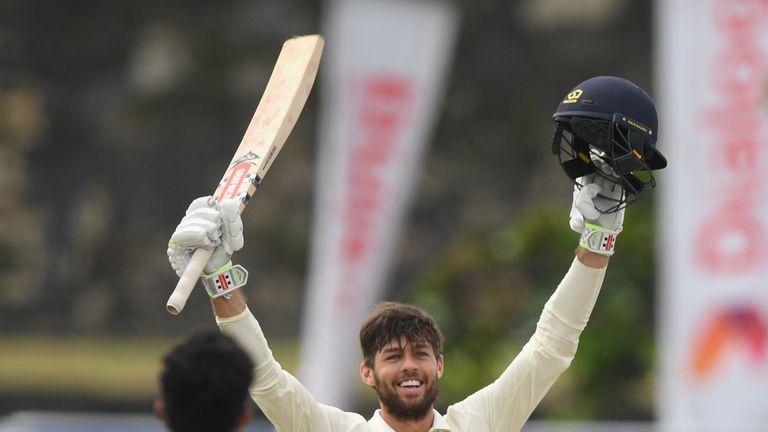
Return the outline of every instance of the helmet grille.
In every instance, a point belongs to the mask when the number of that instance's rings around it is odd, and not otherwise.
[[[596,147],[602,151],[606,151],[610,150],[611,138],[611,127],[609,122],[605,121],[582,118],[573,118],[571,125],[574,133],[592,146]]]
[[[602,196],[613,203],[609,208],[598,210],[608,213],[617,211],[639,200],[641,196],[655,187],[655,180],[643,156],[645,144],[643,138],[614,121],[577,117],[556,117],[552,149],[559,159],[562,167],[568,176],[581,188],[578,178],[589,175],[596,175],[621,186],[625,192],[620,200]]]

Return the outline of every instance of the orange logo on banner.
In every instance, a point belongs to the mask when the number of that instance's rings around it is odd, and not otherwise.
[[[710,374],[729,345],[738,344],[746,349],[752,359],[757,363],[761,362],[766,359],[768,343],[768,331],[765,323],[756,309],[752,307],[736,307],[715,314],[705,326],[704,331],[695,347],[692,367],[693,373],[697,378],[702,378]]]

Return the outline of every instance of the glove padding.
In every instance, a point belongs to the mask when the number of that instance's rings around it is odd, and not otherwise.
[[[204,273],[211,274],[229,262],[233,253],[243,247],[244,242],[242,221],[240,217],[237,200],[233,199],[225,200],[217,204],[215,199],[211,195],[193,200],[181,221],[172,235],[168,245],[167,253],[172,267],[180,277],[190,260],[196,248],[214,249],[212,256],[204,269]]]
[[[581,235],[580,246],[599,254],[611,256],[614,251],[616,236],[623,230],[624,208],[612,213],[606,213],[600,210],[610,208],[615,205],[616,201],[622,198],[624,192],[622,187],[597,174],[581,177],[576,180],[578,185],[574,186],[572,207],[570,214],[570,228]]]

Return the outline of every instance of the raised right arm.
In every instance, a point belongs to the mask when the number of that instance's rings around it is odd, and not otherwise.
[[[254,380],[250,388],[250,395],[278,431],[346,431],[356,424],[365,424],[365,420],[359,415],[342,411],[334,407],[319,404],[302,384],[282,367],[274,358],[256,318],[248,310],[242,290],[234,291],[230,300],[223,297],[211,299],[218,326],[222,332],[235,339],[250,356],[255,363]]]
[[[361,416],[317,403],[307,390],[274,359],[258,322],[247,308],[245,296],[242,289],[235,289],[245,283],[244,278],[238,279],[231,271],[231,255],[243,246],[242,223],[234,199],[217,203],[209,197],[202,197],[193,201],[171,237],[167,252],[173,269],[180,275],[188,264],[192,254],[196,248],[215,249],[203,272],[210,280],[225,281],[229,274],[230,286],[221,282],[207,285],[217,323],[222,332],[235,339],[249,355],[255,364],[255,377],[250,387],[251,396],[278,431],[302,432],[306,431],[329,432],[352,430],[355,425],[367,423]]]

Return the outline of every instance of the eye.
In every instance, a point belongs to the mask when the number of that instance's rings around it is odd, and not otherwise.
[[[425,351],[419,351],[416,353],[417,357],[423,358],[428,357],[430,356],[429,352]]]
[[[391,354],[385,357],[386,362],[387,361],[395,361],[399,359],[400,358],[400,354]]]

